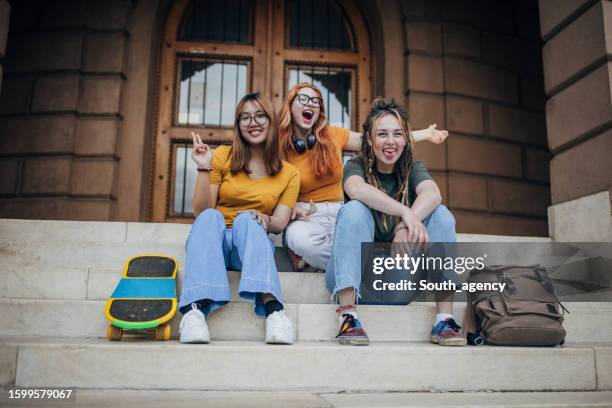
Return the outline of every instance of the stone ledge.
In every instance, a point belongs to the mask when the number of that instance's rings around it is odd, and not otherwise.
[[[16,384],[22,386],[70,386],[82,388],[201,389],[214,390],[311,389],[330,390],[441,391],[596,390],[595,354],[593,348],[577,346],[554,348],[518,348],[509,347],[446,348],[424,343],[373,343],[368,347],[349,347],[327,342],[299,342],[292,346],[265,345],[261,342],[214,342],[208,345],[182,345],[173,341],[163,343],[138,341],[132,342],[110,343],[106,340],[60,340],[42,339],[33,342],[16,338],[0,340],[4,344],[19,345]],[[469,374],[461,375],[455,370],[439,370],[451,360],[457,367],[470,367]],[[215,375],[201,375],[203,367],[214,367]],[[345,366],[350,360],[352,369],[347,371]],[[116,364],[129,359],[130,364]]]

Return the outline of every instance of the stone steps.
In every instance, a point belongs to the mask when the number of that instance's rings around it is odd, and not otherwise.
[[[207,345],[182,345],[176,341],[179,314],[172,319],[173,340],[166,342],[132,338],[117,342],[106,341],[105,302],[119,280],[125,260],[137,254],[167,254],[179,261],[178,290],[182,286],[185,240],[191,226],[182,224],[8,220],[0,221],[0,385],[76,387],[78,405],[106,406],[110,403],[119,407],[149,398],[151,406],[160,406],[165,400],[199,406],[205,401],[221,406],[370,406],[605,406],[612,395],[612,303],[569,303],[565,323],[568,345],[554,348],[479,347],[447,348],[428,343],[435,304],[420,301],[407,306],[361,305],[358,311],[372,341],[370,347],[344,347],[333,341],[338,323],[321,273],[280,272],[287,314],[292,318],[298,342],[291,346],[264,345],[265,320],[254,316],[251,305],[237,297],[239,272],[228,272],[233,302],[208,317],[212,343]],[[546,238],[459,235],[460,242],[551,242]],[[277,265],[281,271],[289,270],[285,252],[277,248]],[[463,304],[455,304],[455,314],[461,324]]]
[[[183,345],[174,341],[163,343],[137,340],[111,343],[103,339],[70,339],[2,337],[0,341],[0,357],[3,383],[21,386],[68,386],[80,388],[173,389],[206,390],[272,390],[363,391],[579,391],[612,389],[612,347],[604,345],[569,345],[554,348],[472,347],[442,347],[426,343],[373,342],[369,347],[349,347],[330,342],[299,342],[292,346],[265,345],[261,342],[221,341],[205,345]]]
[[[0,220],[0,306],[9,313],[0,314],[0,326],[4,335],[27,336],[84,337],[105,337],[104,305],[119,280],[125,259],[140,253],[163,253],[176,257],[179,262],[178,288],[179,294],[182,285],[184,258],[184,244],[190,225],[110,222],[40,221],[24,220]],[[293,320],[298,338],[307,341],[327,341],[332,339],[337,329],[337,323],[324,282],[323,274],[310,272],[280,272],[280,278],[287,312]],[[361,317],[373,341],[427,341],[434,312],[433,304],[420,303],[407,306],[360,306]],[[209,317],[213,339],[258,341],[263,338],[264,321],[254,316],[249,305],[241,301],[237,294],[240,273],[228,272],[233,303]],[[612,337],[612,307],[606,303],[576,303],[568,306],[573,313],[566,316],[565,326],[568,332],[568,341],[590,342]],[[462,240],[489,242],[497,240],[547,242],[547,238],[501,237],[481,235],[462,235]],[[461,321],[463,305],[457,302],[454,315]],[[171,321],[175,338],[180,315]]]

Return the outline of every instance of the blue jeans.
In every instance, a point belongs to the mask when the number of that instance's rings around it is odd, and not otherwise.
[[[249,213],[242,213],[235,218],[232,228],[226,228],[223,215],[217,209],[207,209],[196,218],[186,243],[186,270],[179,305],[181,312],[186,312],[191,303],[198,302],[205,315],[228,303],[231,297],[227,273],[228,268],[242,271],[239,288],[239,296],[254,303],[254,312],[260,316],[265,316],[265,309],[260,294],[270,293],[282,304],[279,276],[274,259],[274,244],[261,225],[256,222]]]
[[[374,242],[375,226],[370,208],[359,201],[353,200],[346,203],[340,210],[337,216],[334,241],[332,245],[332,253],[325,272],[326,287],[332,294],[333,299],[338,291],[347,288],[354,288],[358,300],[360,296],[359,292],[361,280],[361,242]],[[455,219],[448,209],[443,205],[439,205],[431,214],[422,221],[426,228],[430,242],[456,242]]]

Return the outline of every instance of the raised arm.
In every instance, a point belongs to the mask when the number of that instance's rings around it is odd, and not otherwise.
[[[199,134],[192,132],[193,143],[192,158],[199,169],[207,169],[210,171],[198,171],[192,199],[192,206],[196,217],[204,210],[208,208],[214,208],[217,200],[219,185],[210,183],[210,178],[211,164],[213,155],[212,150],[209,146],[203,143]]]
[[[415,143],[423,141],[429,141],[435,144],[440,144],[444,142],[448,136],[448,131],[437,129],[437,124],[431,124],[428,128],[417,130],[413,130],[412,133]],[[362,133],[351,131],[349,131],[349,139],[345,148],[348,150],[359,151],[361,146]]]
[[[437,124],[431,124],[428,128],[419,130],[413,130],[412,133],[415,142],[425,141],[426,140],[432,143],[436,144],[440,144],[444,142],[449,135],[447,130],[441,130],[437,129]]]

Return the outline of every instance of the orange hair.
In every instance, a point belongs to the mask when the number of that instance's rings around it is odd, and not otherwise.
[[[313,127],[317,142],[313,148],[312,169],[314,173],[317,177],[322,177],[331,173],[333,169],[339,166],[339,158],[334,147],[334,145],[327,131],[328,127],[327,119],[323,103],[321,103],[319,116]],[[309,83],[298,83],[290,89],[284,101],[279,117],[279,131],[280,149],[283,159],[287,160],[290,151],[294,149],[292,141],[295,135],[294,132],[291,106],[299,91],[304,88],[311,88],[322,101],[323,99],[321,91],[316,87]]]

